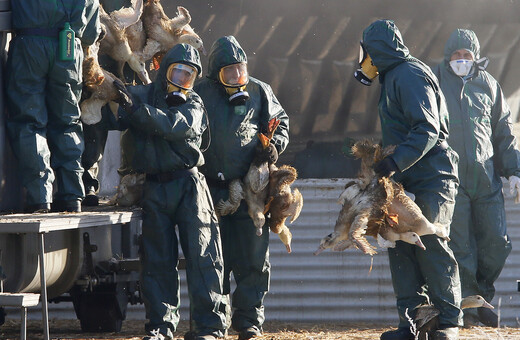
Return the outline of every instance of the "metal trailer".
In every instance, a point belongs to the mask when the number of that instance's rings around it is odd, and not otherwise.
[[[83,331],[96,332],[106,331],[118,332],[126,315],[127,304],[140,303],[138,280],[139,265],[138,252],[141,214],[140,210],[118,210],[107,208],[97,208],[76,214],[0,214],[0,291],[15,293],[41,293],[42,318],[45,338],[49,339],[47,302],[72,301]],[[0,90],[0,211],[4,212],[17,211],[21,206],[23,194],[21,185],[16,175],[16,161],[9,148],[5,126],[4,93]],[[10,0],[0,0],[0,31],[1,35],[0,56],[0,83],[3,84],[3,75],[11,28]],[[5,313],[0,305],[0,325],[4,323]]]

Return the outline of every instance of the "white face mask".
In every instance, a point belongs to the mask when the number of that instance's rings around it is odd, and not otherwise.
[[[468,75],[471,70],[472,67],[474,62],[472,60],[462,59],[457,59],[459,60],[454,60],[450,61],[450,65],[456,75],[463,77]]]

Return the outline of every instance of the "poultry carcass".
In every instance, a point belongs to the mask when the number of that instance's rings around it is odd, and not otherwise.
[[[147,38],[146,44],[143,51],[143,55],[148,59],[153,58],[153,62],[156,68],[157,68],[163,55],[176,44],[183,43],[189,44],[196,48],[201,53],[205,55],[206,52],[204,48],[202,39],[197,35],[189,24],[191,21],[191,17],[187,9],[181,6],[177,7],[178,12],[177,16],[171,19],[166,15],[159,0],[148,0],[144,8],[142,19]]]
[[[125,175],[121,179],[116,194],[112,196],[108,203],[110,205],[116,205],[128,207],[136,205],[140,203],[143,194],[145,179],[145,174],[140,174],[133,173]]]
[[[413,320],[415,324],[416,334],[419,340],[432,339],[432,333],[438,329],[439,325],[438,315],[440,314],[439,310],[432,304],[428,303],[420,306],[417,309]],[[462,299],[461,304],[461,309],[485,307],[484,308],[494,309],[494,307],[490,304],[480,295],[472,295]]]
[[[376,176],[372,167],[377,162],[392,153],[396,147],[392,146],[382,149],[379,145],[366,141],[361,141],[354,144],[351,151],[356,157],[361,159],[361,170],[357,179],[347,183],[346,188],[340,197],[343,206],[341,210],[333,232],[321,240],[320,245],[315,254],[318,254],[325,249],[342,250],[352,247],[356,247],[370,255],[376,254],[375,248],[367,241],[366,236],[372,236],[377,239],[380,247],[395,247],[395,241],[400,240],[413,244],[425,249],[424,245],[420,239],[421,235],[436,234],[447,239],[446,228],[432,224],[425,218],[420,209],[406,194],[402,186],[389,178]]]
[[[270,165],[269,188],[269,197],[264,212],[269,214],[269,226],[271,231],[277,234],[286,247],[288,253],[291,253],[291,248],[292,234],[285,223],[286,219],[290,217],[290,223],[292,223],[298,218],[303,206],[303,198],[297,187],[292,191],[290,185],[297,179],[297,173],[296,169],[288,165],[283,165],[279,168],[272,164]]]
[[[126,33],[126,29],[138,23],[143,11],[143,0],[133,0],[133,6],[130,8],[124,8],[107,14],[100,5],[100,21],[106,31],[106,35],[100,42],[100,54],[106,54],[119,63],[119,76],[124,80],[123,68],[125,63],[128,63],[131,69],[135,71],[140,80],[145,84],[151,83],[146,67],[146,63],[147,58],[142,51],[132,50]]]
[[[243,180],[237,179],[230,182],[229,189],[229,197],[227,201],[221,200],[216,204],[216,209],[217,215],[222,216],[235,212],[238,208],[242,197],[246,201],[248,208],[248,214],[251,217],[256,228],[256,233],[259,237],[263,233],[262,228],[265,223],[265,216],[264,212],[269,191],[269,161],[266,155],[262,153],[257,153],[252,162]],[[280,123],[280,120],[274,118],[269,121],[266,134],[258,133],[260,143],[259,148],[266,149],[268,148],[275,131]]]
[[[83,73],[84,85],[87,91],[90,95],[88,98],[82,100],[80,104],[82,122],[88,125],[96,124],[102,119],[101,108],[109,102],[112,112],[117,113],[118,104],[114,101],[119,98],[119,93],[114,86],[113,81],[118,78],[113,74],[105,70],[99,65],[97,53],[98,47],[95,43],[86,50],[84,62],[83,63]]]

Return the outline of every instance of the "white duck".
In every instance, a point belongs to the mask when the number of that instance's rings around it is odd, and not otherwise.
[[[143,55],[148,59],[154,58],[154,66],[157,68],[163,55],[176,44],[183,43],[189,44],[198,49],[201,54],[206,54],[202,39],[197,35],[189,24],[191,21],[191,17],[187,9],[181,6],[177,7],[178,12],[177,16],[171,19],[166,15],[159,0],[148,0],[144,7],[142,19],[147,38],[146,44],[143,50]]]
[[[100,42],[100,54],[106,54],[119,63],[119,76],[124,80],[123,68],[125,63],[128,63],[132,70],[135,71],[140,80],[145,84],[151,83],[145,64],[146,58],[142,51],[132,50],[129,42],[129,38],[125,32],[128,27],[130,27],[138,22],[143,12],[143,0],[133,0],[133,7],[129,8],[124,8],[110,13],[110,15],[105,12],[102,6],[100,6],[100,20],[106,31],[106,35]],[[134,29],[139,27],[137,25]]]

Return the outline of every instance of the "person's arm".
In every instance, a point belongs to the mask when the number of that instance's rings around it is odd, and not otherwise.
[[[432,85],[423,77],[412,75],[414,76],[403,77],[395,87],[395,98],[401,106],[403,114],[402,118],[409,122],[411,127],[404,142],[400,143],[391,157],[401,172],[405,171],[423,157],[430,149],[436,145],[440,131],[440,116],[437,101],[437,95]]]
[[[279,119],[280,123],[273,136],[271,142],[276,148],[278,153],[282,153],[286,148],[289,142],[289,118],[287,114],[272,91],[271,87],[268,85],[264,87],[265,93],[265,106],[266,110],[267,122],[274,118]]]
[[[89,46],[93,44],[98,38],[101,33],[101,26],[99,16],[99,0],[85,0],[85,8],[83,12],[82,17],[83,27],[80,33],[80,39],[84,47]]]
[[[499,84],[494,80],[489,82],[492,84],[491,91],[493,91],[495,99],[491,109],[492,129],[492,134],[495,159],[494,160],[495,165],[500,175],[508,178],[513,175],[520,178],[520,153],[517,148],[517,142],[513,132],[513,127],[510,109],[507,103],[504,95]]]

